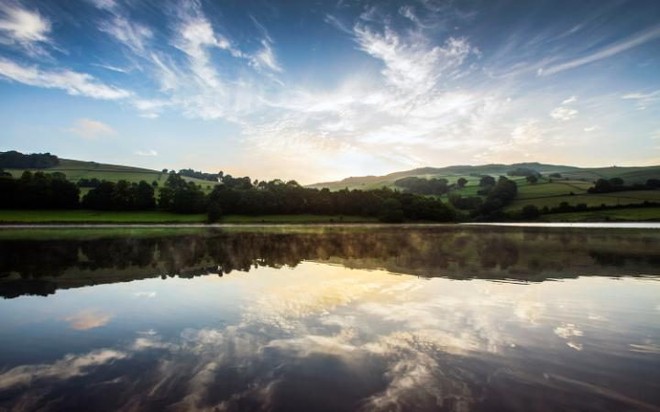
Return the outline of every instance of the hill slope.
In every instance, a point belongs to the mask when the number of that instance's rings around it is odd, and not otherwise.
[[[384,186],[395,187],[394,181],[407,177],[432,178],[446,178],[451,184],[461,177],[466,178],[470,184],[478,180],[481,175],[499,176],[518,168],[532,169],[544,175],[548,175],[552,173],[560,173],[562,177],[574,181],[592,182],[600,178],[607,178],[620,177],[627,183],[643,183],[650,178],[660,178],[660,166],[634,167],[621,167],[583,168],[572,166],[535,163],[517,163],[508,165],[504,164],[493,164],[473,166],[465,165],[452,166],[439,168],[427,167],[392,173],[382,176],[349,177],[340,181],[316,183],[308,186],[314,188],[327,188],[331,190],[352,189],[366,189],[379,188]]]
[[[117,182],[115,181],[123,180],[136,183],[143,180],[149,183],[156,181],[159,186],[163,184],[167,178],[167,174],[160,171],[143,168],[128,166],[98,163],[93,161],[85,161],[59,158],[59,165],[41,169],[19,169],[9,168],[4,171],[11,173],[13,177],[19,177],[24,171],[29,170],[34,172],[39,171],[50,173],[59,172],[65,174],[68,180],[76,182],[81,179],[96,179]],[[215,182],[192,178],[184,177],[187,181],[193,181],[201,186],[206,190],[210,190],[215,184]]]

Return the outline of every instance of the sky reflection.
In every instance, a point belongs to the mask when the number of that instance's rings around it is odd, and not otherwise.
[[[578,410],[622,409],[657,410],[660,333],[656,307],[660,304],[660,282],[650,279],[592,277],[524,285],[480,280],[460,281],[437,278],[431,279],[303,261],[297,268],[259,268],[248,273],[219,277],[212,275],[189,279],[145,280],[64,291],[47,298],[20,298],[1,301],[2,312],[19,311],[22,319],[33,320],[32,313],[42,314],[40,320],[21,325],[2,322],[7,335],[22,339],[28,334],[37,340],[27,340],[28,351],[42,350],[38,339],[48,340],[52,359],[4,367],[0,376],[0,406],[16,410],[63,410],[85,401],[99,409],[152,410],[167,407],[174,410],[417,410],[480,410],[487,407],[524,411],[541,401],[551,409]],[[10,339],[2,339],[3,361],[24,349],[12,346]],[[65,352],[72,336],[85,343],[75,352]],[[66,320],[66,327],[37,327],[61,319]]]

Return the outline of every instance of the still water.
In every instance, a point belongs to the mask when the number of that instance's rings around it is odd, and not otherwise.
[[[0,410],[108,410],[351,411],[355,410],[526,411],[660,411],[660,231],[635,229],[487,227],[355,227],[191,229],[98,229],[0,230]]]

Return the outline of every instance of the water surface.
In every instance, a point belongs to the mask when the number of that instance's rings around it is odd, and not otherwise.
[[[0,410],[328,410],[475,410],[594,410],[660,410],[660,232],[652,230],[483,227],[355,227],[336,228],[112,229],[60,229],[0,232],[0,381]]]

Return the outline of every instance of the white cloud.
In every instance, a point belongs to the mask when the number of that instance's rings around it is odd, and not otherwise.
[[[584,128],[583,131],[589,133],[598,130],[598,127],[594,125],[595,126],[589,126]]]
[[[51,30],[51,24],[49,20],[42,16],[38,11],[34,11],[23,8],[17,3],[5,2],[0,4],[0,44],[11,44],[18,45],[30,54],[37,55],[48,54],[41,46],[51,41],[48,35]]]
[[[99,30],[107,33],[137,53],[144,53],[146,43],[153,37],[153,32],[146,26],[131,21],[125,17],[118,15],[114,15],[110,20],[102,22],[99,26]]]
[[[211,24],[202,11],[201,5],[196,1],[183,4],[178,11],[180,21],[177,27],[177,36],[173,42],[173,46],[180,50],[188,56],[190,67],[199,82],[204,86],[218,90],[222,84],[211,60],[208,48],[216,48],[227,51],[234,56],[242,56],[241,52],[233,47],[227,38],[215,33]]]
[[[574,95],[562,101],[561,104],[564,105],[574,103],[579,99],[576,98],[578,97]]]
[[[575,109],[564,107],[561,106],[554,109],[550,112],[550,116],[555,120],[566,121],[570,120],[576,117],[579,112]]]
[[[23,385],[28,388],[35,380],[50,378],[53,379],[66,379],[87,374],[92,367],[102,365],[120,359],[126,358],[128,355],[124,352],[108,349],[100,349],[81,355],[66,355],[61,359],[51,364],[22,365],[9,370],[0,374],[0,389],[7,389],[19,385]]]
[[[139,55],[143,55],[148,42],[153,38],[153,33],[151,29],[130,19],[124,9],[117,3],[113,0],[90,0],[93,5],[99,9],[108,12],[110,16],[109,18],[101,21],[98,26],[99,30],[108,34],[129,48],[135,53]]]
[[[433,46],[427,38],[420,32],[411,32],[404,38],[386,25],[382,33],[376,32],[366,26],[358,24],[354,27],[355,39],[360,49],[372,56],[381,60],[385,66],[382,73],[388,83],[406,92],[421,93],[427,92],[435,87],[437,82],[442,76],[455,77],[460,75],[459,68],[471,52],[472,48],[466,39],[450,37],[442,46]]]
[[[139,150],[134,153],[139,156],[150,157],[154,157],[158,156],[158,152],[156,150],[150,149],[148,150]],[[156,294],[156,292],[140,292],[135,294],[136,296],[147,297],[154,297]]]
[[[519,125],[514,128],[511,134],[511,139],[514,144],[519,145],[527,145],[539,143],[542,141],[542,132],[538,125],[538,121],[530,120]]]
[[[65,69],[54,71],[41,70],[35,66],[24,66],[6,59],[0,58],[0,75],[4,78],[28,85],[46,88],[62,89],[71,95],[81,95],[97,99],[106,100],[115,100],[128,98],[132,94],[129,91],[119,88],[101,83],[89,74],[77,72]]]
[[[270,41],[266,39],[261,41],[262,47],[252,58],[252,63],[255,67],[259,68],[264,67],[276,72],[282,72],[282,68],[278,62],[274,52],[273,51]]]
[[[628,50],[660,37],[660,24],[659,25],[649,28],[630,37],[610,45],[594,53],[588,55],[546,68],[542,68],[538,70],[538,76],[546,76],[558,73],[567,70],[572,69],[610,57]]]
[[[116,134],[116,131],[110,126],[97,120],[82,118],[76,121],[73,127],[67,130],[83,138],[88,139],[94,139],[103,136],[107,136]]]
[[[655,91],[646,93],[640,92],[629,93],[622,96],[621,98],[625,100],[632,100],[636,102],[636,105],[639,110],[645,110],[649,106],[656,103],[656,102],[660,101],[660,89]]]

